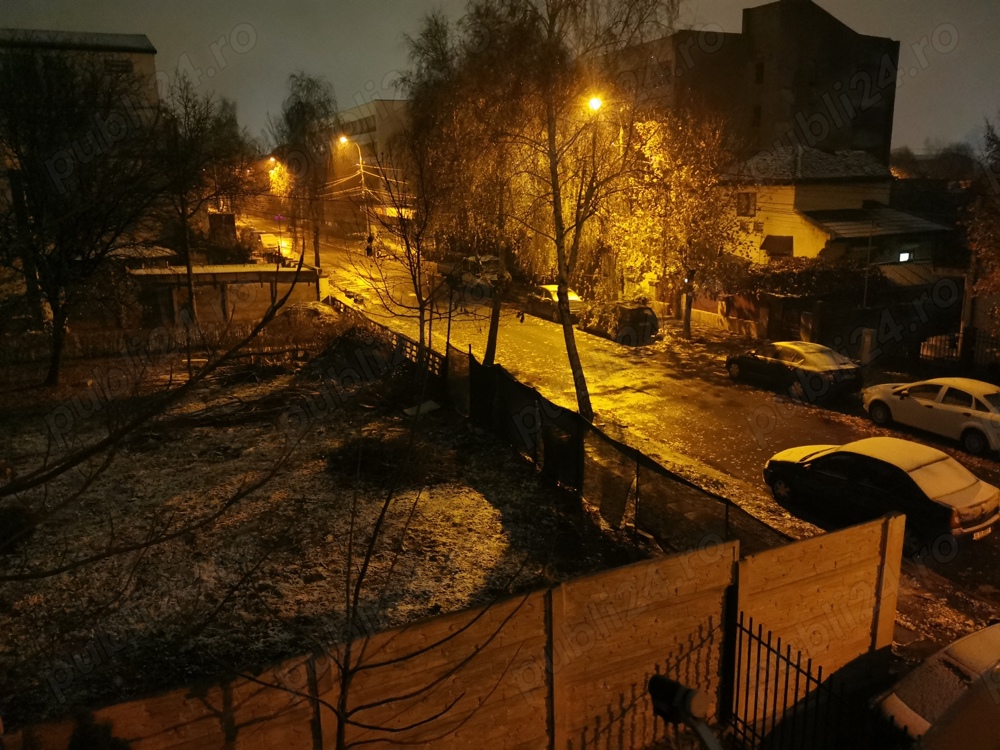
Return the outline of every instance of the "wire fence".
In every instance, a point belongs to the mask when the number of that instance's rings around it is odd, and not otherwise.
[[[505,439],[521,456],[532,462],[541,475],[561,487],[576,494],[598,511],[605,522],[615,529],[628,525],[654,537],[664,550],[681,551],[738,538],[743,552],[752,553],[786,544],[789,538],[739,508],[729,499],[702,488],[690,480],[671,471],[638,450],[606,434],[573,411],[559,407],[497,365],[483,366],[470,354],[450,348],[448,370],[462,373],[462,383],[449,383],[448,389],[459,404],[468,404],[468,415],[475,423]],[[450,363],[461,357],[468,365]]]

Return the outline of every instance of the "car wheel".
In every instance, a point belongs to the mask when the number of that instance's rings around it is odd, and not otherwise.
[[[784,479],[779,478],[774,480],[771,488],[774,498],[779,501],[791,501],[793,498],[793,493],[791,485]]]
[[[879,426],[888,426],[892,421],[892,416],[891,411],[887,405],[880,401],[876,401],[869,405],[869,416],[873,423]]]
[[[733,380],[739,380],[742,374],[741,369],[738,362],[730,362],[727,366],[728,373]]]
[[[913,558],[920,556],[922,552],[926,549],[926,545],[921,534],[909,528],[908,522],[904,531],[903,546],[903,552],[906,557]]]
[[[982,455],[988,450],[989,446],[988,440],[984,434],[978,430],[970,429],[964,432],[961,437],[961,441],[964,449],[969,453],[973,455]]]

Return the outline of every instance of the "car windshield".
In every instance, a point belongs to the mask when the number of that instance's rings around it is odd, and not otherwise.
[[[982,397],[988,404],[991,407],[995,410],[1000,411],[1000,392],[994,392],[996,393],[987,394]]]
[[[963,490],[975,484],[979,481],[976,477],[957,461],[948,457],[920,467],[909,473],[911,477],[925,494],[932,499],[940,498]]]
[[[821,367],[833,367],[854,364],[851,360],[835,351],[828,349],[816,349],[803,351],[803,356],[809,364]]]

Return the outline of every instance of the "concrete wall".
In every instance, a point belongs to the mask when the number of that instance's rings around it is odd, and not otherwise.
[[[357,674],[350,695],[351,707],[368,706],[353,717],[360,723],[403,730],[396,733],[353,727],[346,732],[349,742],[385,737],[388,746],[404,742],[416,748],[575,748],[589,746],[641,747],[658,735],[645,694],[646,679],[658,670],[710,693],[714,708],[719,697],[724,595],[732,580],[739,543],[733,542],[679,556],[650,560],[500,602],[487,609],[470,610],[429,620],[354,643],[354,659],[364,647],[362,662],[369,668]],[[338,699],[337,670],[329,657],[297,657],[252,679],[237,678],[226,684],[177,691],[100,710],[91,717],[138,750],[217,748],[275,748],[294,750],[334,746],[338,724],[330,708]],[[7,750],[66,748],[76,726],[70,721],[36,727],[3,738]]]
[[[795,651],[800,651],[828,674],[845,666],[859,657],[891,645],[895,617],[903,539],[904,516],[897,515],[747,557],[739,562],[737,580],[737,610],[782,638]]]

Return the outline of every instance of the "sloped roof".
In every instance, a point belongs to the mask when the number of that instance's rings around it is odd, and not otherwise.
[[[798,145],[777,148],[761,152],[738,166],[738,173],[758,181],[790,183],[799,182],[818,182],[836,180],[887,180],[891,178],[890,169],[869,153],[862,151],[840,151],[831,153],[808,147]]]
[[[912,262],[897,262],[895,263],[882,263],[878,265],[878,269],[886,280],[897,287],[915,287],[930,286],[945,278],[955,278],[954,274],[950,276],[939,273],[928,263]]]
[[[84,50],[130,53],[156,54],[156,50],[145,34],[126,34],[91,32],[73,32],[6,28],[0,30],[0,48]]]
[[[829,234],[832,239],[855,239],[862,238],[952,231],[947,227],[895,209],[880,206],[871,208],[823,210],[802,212],[808,219]]]

